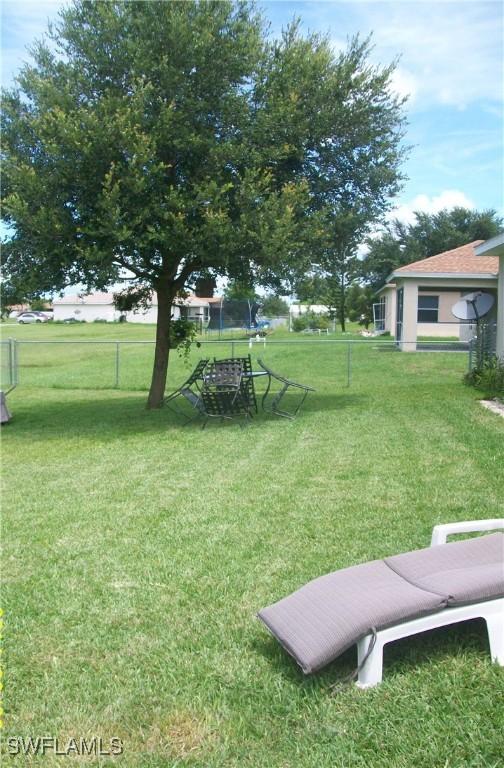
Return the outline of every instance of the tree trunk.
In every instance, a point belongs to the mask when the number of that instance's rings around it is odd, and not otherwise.
[[[346,313],[345,296],[344,290],[342,287],[341,294],[340,305],[338,309],[339,313],[339,319],[342,332],[344,333],[346,329],[345,318]]]
[[[167,374],[170,348],[170,331],[173,295],[169,289],[158,286],[156,290],[158,301],[158,308],[156,334],[156,343],[153,370],[151,384],[147,404],[147,409],[153,409],[162,407],[163,403]]]
[[[340,304],[339,308],[341,329],[344,334],[346,327],[346,288],[345,277],[341,274],[340,283]]]

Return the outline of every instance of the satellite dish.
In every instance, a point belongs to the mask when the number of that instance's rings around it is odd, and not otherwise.
[[[464,295],[452,308],[452,314],[460,320],[471,321],[477,321],[488,313],[494,304],[494,296],[490,294],[479,291]]]

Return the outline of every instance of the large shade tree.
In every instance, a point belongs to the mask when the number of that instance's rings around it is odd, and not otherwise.
[[[172,309],[175,298],[200,280],[223,275],[245,283],[275,287],[327,256],[328,223],[347,210],[381,212],[398,186],[403,103],[390,90],[391,67],[380,70],[369,66],[369,44],[356,39],[336,58],[325,38],[301,37],[297,23],[290,26],[279,41],[269,41],[263,21],[248,2],[75,2],[61,14],[48,39],[33,47],[33,62],[20,72],[15,88],[3,94],[3,212],[13,233],[4,246],[4,272],[7,283],[30,295],[54,292],[79,282],[90,289],[105,289],[126,273],[131,281],[131,301],[155,290],[158,303],[155,357],[148,406],[157,408],[163,401],[172,335]]]

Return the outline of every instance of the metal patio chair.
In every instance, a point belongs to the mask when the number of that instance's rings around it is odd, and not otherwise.
[[[262,399],[263,410],[268,410],[280,416],[291,419],[295,418],[306,398],[309,392],[315,392],[314,388],[288,379],[274,372],[268,367],[264,363],[259,357],[258,363],[268,375],[268,384]],[[279,407],[285,394],[289,388],[296,389],[303,393],[301,399],[298,403],[294,411],[290,412]],[[270,390],[273,380],[280,382],[282,386],[278,392],[273,396],[269,409],[265,408],[266,399]]]
[[[258,408],[254,385],[253,373],[251,356],[248,355],[243,357],[236,357],[221,359],[214,358],[214,363],[219,364],[236,363],[241,365],[242,371],[241,386],[242,394],[247,400],[250,411],[254,410],[257,414]]]
[[[241,364],[234,361],[219,361],[210,365],[205,373],[201,393],[201,402],[199,408],[200,412],[204,419],[203,429],[211,418],[232,419],[238,416],[243,416],[247,421],[251,416],[249,404],[242,390],[242,378],[243,372]]]
[[[201,389],[203,381],[204,372],[209,362],[209,359],[201,359],[187,380],[177,389],[164,399],[163,404],[178,415],[185,417],[187,421],[191,421],[199,415],[201,411]],[[190,403],[197,412],[190,417],[186,416],[182,411],[174,406],[173,403],[178,397],[182,397]]]

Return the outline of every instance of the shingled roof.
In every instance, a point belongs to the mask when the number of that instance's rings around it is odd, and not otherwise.
[[[478,275],[485,274],[497,276],[499,269],[499,259],[495,256],[475,256],[474,248],[485,241],[477,240],[470,243],[454,249],[446,251],[428,258],[411,263],[394,270],[393,275],[398,276],[412,274],[437,274]]]

